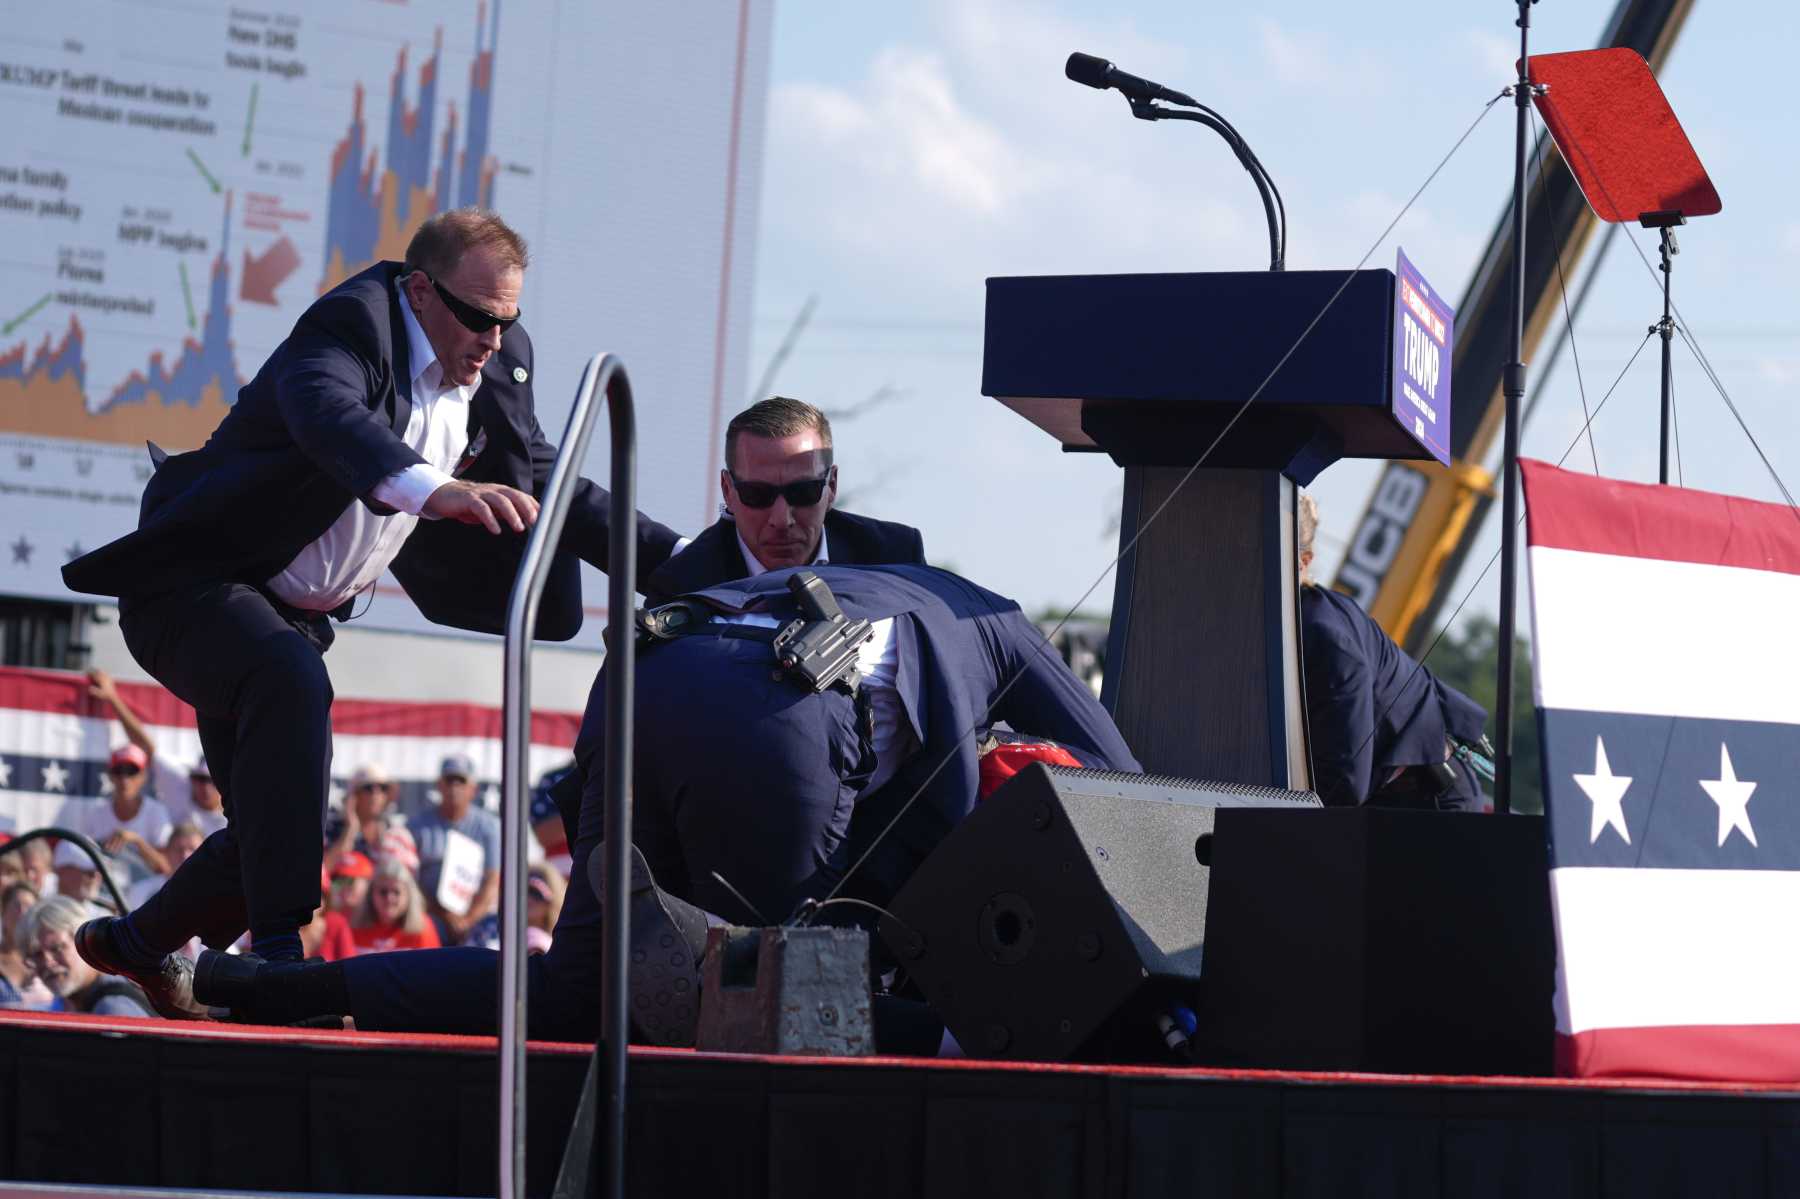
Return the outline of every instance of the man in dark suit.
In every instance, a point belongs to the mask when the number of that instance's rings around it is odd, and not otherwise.
[[[229,825],[208,839],[158,894],[129,917],[84,925],[77,943],[90,964],[141,982],[164,1015],[201,1015],[191,998],[191,973],[173,951],[194,935],[221,946],[249,927],[255,953],[272,960],[300,958],[299,932],[317,907],[323,813],[329,787],[331,686],[321,658],[334,637],[328,617],[343,620],[389,566],[421,609],[433,620],[488,632],[501,629],[507,589],[555,455],[533,412],[531,342],[516,321],[527,254],[522,239],[490,212],[466,208],[431,217],[411,240],[404,263],[383,262],[342,283],[310,306],[202,448],[162,460],[145,491],[138,530],[65,566],[64,579],[73,590],[120,597],[120,629],[139,664],[197,711],[202,746],[223,794]],[[607,493],[584,480],[575,498],[540,623],[545,636],[567,638],[580,624],[579,583],[572,554],[604,568],[607,558]],[[646,574],[663,563],[678,540],[671,530],[639,518],[639,566]]]
[[[1061,742],[1089,766],[1137,772],[1140,768],[1112,721],[1016,604],[953,574],[924,566],[814,567],[849,619],[871,621],[870,639],[858,651],[860,682],[817,691],[774,673],[770,633],[799,614],[786,569],[709,589],[688,598],[705,621],[687,636],[645,648],[638,662],[633,770],[634,840],[643,853],[632,883],[634,944],[658,950],[633,975],[635,1037],[656,1043],[692,1043],[706,909],[736,920],[782,921],[806,898],[822,899],[841,884],[844,895],[883,905],[976,802],[978,775],[976,729],[994,721]],[[219,955],[201,955],[200,994],[254,1020],[285,1021],[326,1014],[353,1015],[359,1028],[473,1033],[492,1032],[497,1007],[498,957],[489,950],[456,949],[358,957],[338,963],[271,968]],[[605,673],[593,686],[575,752],[589,782],[577,812],[564,811],[575,847],[573,877],[549,952],[528,963],[529,1028],[535,1038],[593,1040],[600,1027],[601,908],[589,872],[603,835]]]
[[[921,533],[915,528],[833,509],[838,485],[830,424],[825,414],[808,403],[784,397],[770,397],[737,414],[727,426],[720,483],[727,513],[649,575],[644,591],[653,603],[771,570],[817,563],[925,563]]]
[[[1302,659],[1316,789],[1325,805],[1373,804],[1439,810],[1480,810],[1486,803],[1477,777],[1458,747],[1481,745],[1487,713],[1475,701],[1444,683],[1408,655],[1350,597],[1314,585],[1309,574],[1319,513],[1311,496],[1301,496],[1299,536],[1303,586],[1301,596]]]

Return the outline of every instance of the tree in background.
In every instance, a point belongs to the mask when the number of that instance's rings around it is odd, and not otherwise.
[[[1476,614],[1461,622],[1460,632],[1454,628],[1443,636],[1425,663],[1442,682],[1459,690],[1482,705],[1490,714],[1487,730],[1490,739],[1496,739],[1498,725],[1494,718],[1497,684],[1498,630],[1496,621],[1485,614]],[[1515,665],[1517,670],[1513,698],[1514,731],[1512,805],[1516,812],[1542,813],[1542,769],[1538,727],[1533,697],[1532,664],[1529,643],[1522,637],[1515,638]]]

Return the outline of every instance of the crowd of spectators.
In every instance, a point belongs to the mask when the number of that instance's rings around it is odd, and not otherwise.
[[[154,739],[103,672],[89,672],[90,694],[110,705],[129,739],[107,759],[105,795],[73,806],[65,824],[89,838],[102,850],[99,864],[74,840],[33,840],[0,855],[0,1007],[148,1016],[148,1002],[132,982],[93,971],[74,950],[73,933],[84,920],[113,911],[115,889],[129,911],[143,904],[202,842],[227,824],[222,799],[204,760],[183,764],[159,759]],[[357,954],[458,945],[497,946],[502,824],[498,815],[477,803],[483,782],[470,755],[444,757],[434,786],[408,810],[398,782],[373,763],[356,769],[325,821],[319,907],[301,936],[307,956],[333,960]],[[545,790],[557,771],[540,782],[533,795],[532,824],[545,859],[530,867],[526,934],[531,952],[545,952],[562,904],[568,867],[567,847]],[[202,948],[196,940],[183,950],[193,957]]]

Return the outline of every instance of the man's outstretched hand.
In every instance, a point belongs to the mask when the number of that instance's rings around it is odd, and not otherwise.
[[[504,531],[521,532],[535,524],[540,509],[536,499],[529,494],[501,484],[471,483],[454,480],[432,492],[421,512],[429,517],[482,525],[491,533],[498,534]]]

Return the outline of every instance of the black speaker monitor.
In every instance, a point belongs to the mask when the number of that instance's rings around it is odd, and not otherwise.
[[[1036,764],[1022,772],[976,808],[929,857],[895,898],[879,932],[966,1051],[973,1056],[1060,1061],[1076,1056],[1101,1025],[1150,987],[1195,983],[1200,974],[1214,809],[1240,806],[1317,807],[1311,793]]]

